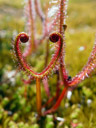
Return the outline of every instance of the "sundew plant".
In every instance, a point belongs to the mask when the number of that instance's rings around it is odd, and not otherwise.
[[[0,128],[67,128],[96,128],[96,42],[95,38],[96,28],[96,0],[32,0],[0,0],[0,64]]]
[[[15,41],[14,42],[14,49],[16,59],[18,63],[18,68],[24,71],[26,75],[28,75],[29,76],[31,80],[35,80],[36,82],[36,100],[38,116],[44,116],[47,114],[52,113],[56,111],[60,105],[61,102],[66,95],[69,89],[71,91],[76,88],[78,84],[82,82],[85,78],[88,78],[93,70],[95,69],[96,65],[96,43],[95,43],[92,51],[88,60],[88,61],[81,71],[72,78],[70,76],[67,71],[65,63],[65,53],[66,40],[65,35],[67,27],[66,21],[67,11],[67,1],[65,0],[52,0],[48,3],[42,7],[46,9],[41,8],[40,0],[29,0],[27,1],[26,2],[25,8],[26,22],[26,33],[24,32],[19,33],[16,37]],[[36,72],[30,63],[29,65],[26,59],[32,57],[37,50],[39,46],[44,43],[45,45],[46,43],[46,50],[45,65],[43,71],[39,72]],[[41,87],[41,82],[43,82],[45,90],[48,96],[51,94],[49,94],[50,92],[48,82],[48,78],[53,74],[54,76],[54,72],[57,76],[57,80],[56,89],[57,89],[56,94],[54,97],[50,98],[49,99],[46,103],[47,104],[42,104],[42,100],[41,96],[42,94]],[[50,62],[48,62],[49,54],[49,46],[51,43],[51,48],[53,48],[54,53],[52,53],[52,56]],[[48,104],[52,104],[52,101],[53,105],[47,111],[46,109],[46,105]],[[25,45],[25,46],[24,50],[21,50],[22,44]],[[38,30],[38,24],[40,24],[41,30]],[[63,90],[60,89],[62,83],[63,87]],[[56,102],[53,102],[54,98]],[[44,13],[43,9],[44,10],[46,11]],[[36,19],[37,20],[39,21],[37,23]]]

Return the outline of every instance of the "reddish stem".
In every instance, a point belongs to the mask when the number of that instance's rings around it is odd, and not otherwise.
[[[36,100],[37,106],[37,110],[39,117],[42,115],[41,110],[42,106],[41,108],[41,93],[40,80],[39,78],[36,78]]]
[[[34,15],[35,10],[34,9],[34,5],[33,1],[29,0],[28,1],[29,15],[28,14],[29,18],[28,16],[29,20],[29,25],[30,23],[29,30],[29,36],[30,34],[29,44],[27,48],[26,48],[24,53],[23,54],[24,57],[27,57],[28,56],[33,52],[37,45],[36,42],[36,29],[35,25],[36,27],[35,22],[35,18],[34,17],[35,13]]]
[[[61,59],[60,59],[60,74],[64,85],[67,86],[67,81],[66,81],[68,77],[68,75],[65,67],[65,64],[64,64],[64,55],[63,54],[64,53],[64,49],[63,48],[61,53]],[[61,0],[61,3],[60,3],[60,33],[64,37],[64,29],[63,29],[63,24],[64,24],[64,10],[66,9],[64,7],[65,7],[65,0]],[[65,45],[64,43],[63,45]],[[64,39],[64,38],[63,38]],[[64,42],[65,43],[65,42]],[[64,46],[63,46],[64,47]]]
[[[45,115],[49,113],[55,112],[58,108],[59,107],[62,100],[66,94],[68,90],[68,87],[65,87],[59,97],[55,104],[52,108],[48,110],[44,113]]]
[[[35,0],[35,5],[37,13],[41,19],[43,22],[45,18],[45,16],[41,8],[40,0]]]

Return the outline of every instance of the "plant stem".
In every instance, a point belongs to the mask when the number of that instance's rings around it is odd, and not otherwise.
[[[36,38],[35,33],[36,35],[36,31],[35,28],[36,30],[35,25],[35,21],[34,17],[35,13],[34,15],[34,10],[32,8],[33,2],[30,0],[28,2],[29,6],[29,10],[30,24],[30,29],[31,39],[32,49],[31,53],[36,47]]]
[[[61,54],[61,58],[60,62],[61,60],[60,67],[60,71],[59,69],[60,75],[64,85],[66,86],[67,84],[66,80],[67,78],[67,73],[65,67],[64,61],[64,57],[63,53],[65,49],[64,50],[65,46],[65,42],[64,31],[63,29],[64,27],[63,23],[64,25],[64,16],[65,4],[65,0],[61,0],[60,7],[60,31],[59,29],[61,36],[62,34],[63,40],[64,44],[63,42],[63,48]],[[66,26],[65,25],[65,27],[66,27]]]
[[[62,100],[66,94],[68,90],[68,87],[65,87],[59,97],[55,104],[56,105],[52,105],[54,106],[50,109],[44,112],[46,113],[44,113],[45,115],[56,111],[60,105],[60,104]]]
[[[60,7],[60,33],[63,37],[63,28],[64,16],[64,1],[66,0],[61,0]]]
[[[45,69],[48,64],[49,51],[49,43],[47,39],[46,47],[46,51],[45,62]]]
[[[36,78],[36,96],[37,108],[38,115],[41,116],[41,93],[40,80],[39,78]]]

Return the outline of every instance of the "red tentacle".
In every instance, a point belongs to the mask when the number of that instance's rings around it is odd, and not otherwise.
[[[56,63],[57,60],[58,62],[58,58],[59,59],[62,47],[63,39],[62,41],[62,36],[60,34],[56,33],[55,33],[57,37],[58,34],[58,42],[57,43],[58,47],[51,61],[47,67],[40,73],[34,72],[28,65],[24,59],[22,55],[19,47],[20,42],[21,44],[20,39],[22,36],[23,34],[26,38],[27,37],[29,36],[25,33],[20,33],[17,37],[15,41],[15,49],[17,58],[20,63],[20,64],[25,71],[31,75],[36,78],[43,78],[43,77],[48,75],[52,70],[54,67]],[[49,35],[51,36],[54,34]]]

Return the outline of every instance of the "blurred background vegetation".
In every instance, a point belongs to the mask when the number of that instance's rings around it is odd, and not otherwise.
[[[34,80],[31,84],[33,85],[28,85],[27,96],[27,100],[24,96],[24,90],[25,86],[21,79],[21,74],[27,79],[25,74],[21,73],[11,78],[12,73],[14,74],[17,68],[11,53],[13,37],[18,33],[25,30],[25,24],[24,9],[23,11],[24,6],[24,2],[21,0],[14,0],[16,1],[8,0],[0,0],[0,57],[0,128],[13,128],[39,128],[38,122],[37,122],[35,114],[36,110],[36,105],[35,94],[36,96],[35,88],[35,84]],[[68,5],[68,15],[66,23],[68,27],[66,33],[66,53],[65,60],[67,69],[69,73],[72,77],[81,70],[87,61],[95,41],[96,25],[96,0],[69,0]],[[52,117],[53,115],[47,116],[44,120],[44,128],[76,128],[72,126],[77,124],[77,128],[96,128],[96,75],[96,70],[88,79],[83,82],[72,92],[72,96],[63,100],[57,112],[54,114],[56,117],[60,117],[63,119],[60,121],[54,121]],[[31,60],[37,71],[39,71],[43,68],[44,64],[44,52],[42,48],[46,46],[40,46],[40,52],[33,56]],[[55,75],[53,78],[49,78],[49,83],[52,96],[55,92]],[[48,99],[42,87],[42,98],[44,103]],[[42,5],[46,1],[42,0]],[[39,59],[42,60],[38,65]]]

